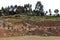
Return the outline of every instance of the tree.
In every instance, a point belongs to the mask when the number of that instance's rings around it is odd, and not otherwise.
[[[56,14],[56,16],[59,16],[58,12],[60,11],[57,9],[54,10],[54,11]]]
[[[10,14],[8,15],[14,15],[14,10],[13,12],[14,8],[13,5],[11,5],[9,11]]]
[[[39,0],[36,4],[35,9],[36,12],[35,12],[37,16],[44,16],[43,7],[43,6]]]
[[[9,11],[10,7],[8,6],[9,7],[5,7],[5,15],[9,15],[10,14]]]
[[[45,17],[48,12],[47,10],[45,13]]]
[[[5,10],[3,6],[1,9],[1,12],[2,16],[5,16]]]
[[[30,15],[32,11],[32,7],[31,9],[32,5],[30,4],[25,4],[24,7],[24,12],[28,14],[26,15]]]
[[[17,9],[17,13],[21,13],[20,14],[24,13],[24,7],[22,6],[18,6]]]
[[[49,10],[50,15],[49,13],[50,17],[52,14],[51,13],[51,9],[49,9]]]
[[[1,10],[4,10],[4,7],[2,7]]]
[[[1,9],[0,11],[0,16],[2,16]]]
[[[17,8],[19,6],[16,5],[13,7]]]
[[[13,9],[13,13],[16,14],[17,14],[17,7],[19,6],[15,5]]]

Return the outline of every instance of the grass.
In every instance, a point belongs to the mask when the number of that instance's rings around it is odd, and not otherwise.
[[[56,20],[60,20],[60,16],[30,16],[17,14],[16,15],[12,15],[6,16],[2,16],[2,18],[18,18],[25,19],[23,18],[27,19],[25,18],[30,19],[32,19],[30,18],[35,19],[44,19],[49,20],[47,19]]]
[[[4,16],[0,17],[0,20],[8,19],[13,22],[18,22],[24,19],[30,19],[34,21],[40,21],[51,20],[60,20],[60,16],[30,16],[17,14],[15,15]]]
[[[53,37],[55,36],[49,36],[45,37],[41,36],[20,36],[18,37],[10,37],[0,38],[0,40],[60,40],[60,37],[55,37],[57,36]]]

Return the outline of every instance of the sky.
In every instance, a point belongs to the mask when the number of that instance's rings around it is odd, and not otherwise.
[[[37,2],[37,1],[41,1],[41,3],[42,3],[44,7],[44,11],[49,11],[47,10],[51,9],[53,14],[54,14],[54,10],[57,9],[59,9],[60,11],[60,7],[59,3],[60,5],[60,0],[0,0],[0,9],[2,6],[5,7],[12,5],[17,5],[15,4],[23,6],[25,4],[29,4],[27,3],[32,4],[32,9],[34,9]],[[59,13],[60,13],[60,12],[59,11]]]

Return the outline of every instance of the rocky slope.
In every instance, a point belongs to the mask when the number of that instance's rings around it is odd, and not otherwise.
[[[4,20],[0,22],[0,36],[19,36],[30,35],[34,35],[47,36],[60,36],[60,21],[34,21],[27,19],[23,20],[20,21],[15,23],[13,22]]]

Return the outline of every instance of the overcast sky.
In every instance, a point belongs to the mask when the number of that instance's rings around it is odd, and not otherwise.
[[[27,3],[32,4],[32,9],[34,9],[37,2],[37,1],[41,1],[44,6],[44,9],[45,11],[49,9],[52,9],[52,11],[55,9],[59,9],[60,11],[60,0],[0,0],[0,9],[2,6],[5,7],[12,5],[16,5],[15,4],[23,6],[25,4],[29,4]]]

